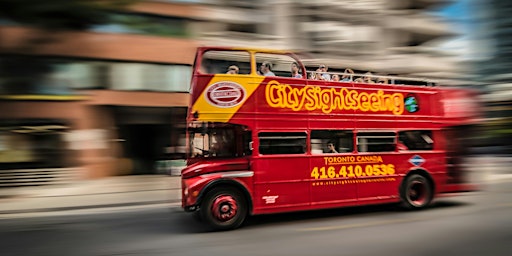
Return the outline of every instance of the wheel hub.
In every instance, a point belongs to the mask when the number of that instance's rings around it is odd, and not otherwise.
[[[233,218],[237,214],[238,210],[237,202],[236,201],[232,196],[226,195],[222,195],[217,197],[214,201],[212,205],[212,211],[213,215],[217,220],[222,221],[227,221]]]

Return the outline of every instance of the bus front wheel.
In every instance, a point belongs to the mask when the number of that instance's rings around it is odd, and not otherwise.
[[[207,193],[202,201],[200,209],[201,219],[211,226],[213,228],[217,230],[225,230],[234,229],[240,226],[245,220],[247,213],[247,203],[242,193],[235,189],[219,187],[213,189]]]
[[[413,210],[414,209],[421,209],[427,207],[430,203],[433,197],[433,190],[431,185],[428,179],[421,175],[417,174],[414,174],[409,176],[405,179],[400,192],[402,203],[405,208]]]

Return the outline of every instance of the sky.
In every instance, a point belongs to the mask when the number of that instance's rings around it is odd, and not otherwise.
[[[438,14],[447,19],[451,23],[455,30],[461,34],[443,45],[443,50],[452,51],[459,55],[464,60],[482,60],[489,57],[491,53],[488,40],[478,38],[477,31],[482,32],[482,28],[478,24],[476,15],[477,3],[478,0],[457,0],[439,10],[438,9]]]
[[[471,58],[472,53],[471,52],[470,40],[471,38],[469,28],[470,18],[471,14],[469,9],[469,5],[467,0],[457,0],[445,7],[439,9],[437,14],[448,20],[453,28],[460,34],[453,39],[442,45],[443,50],[448,51],[453,51],[463,59],[467,59]]]

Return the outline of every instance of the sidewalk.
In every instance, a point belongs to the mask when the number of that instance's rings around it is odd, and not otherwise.
[[[134,176],[127,176],[111,177],[95,180],[78,181],[70,183],[66,185],[57,185],[30,187],[9,188],[0,190],[0,219],[5,218],[14,218],[21,214],[32,213],[38,213],[107,208],[156,205],[179,206],[181,201],[181,185],[179,176],[157,175],[138,175]]]

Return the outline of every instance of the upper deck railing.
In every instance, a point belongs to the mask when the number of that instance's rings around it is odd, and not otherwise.
[[[337,67],[332,70],[317,68],[324,65],[320,64],[316,69],[313,65],[318,63],[312,62],[306,58],[305,60],[301,58],[293,52],[278,50],[273,50],[257,49],[238,47],[201,47],[199,51],[201,52],[201,57],[200,62],[195,63],[200,66],[198,70],[200,74],[222,74],[226,72],[230,66],[234,65],[239,68],[239,75],[254,75],[259,74],[260,65],[264,62],[270,63],[272,72],[278,77],[291,77],[291,66],[294,62],[298,67],[298,72],[305,78],[309,80],[321,80],[359,83],[370,84],[413,85],[420,86],[436,86],[438,83],[426,78],[410,77],[403,76],[382,74],[382,73],[375,74],[370,70],[356,70],[355,72],[349,67]]]
[[[399,76],[391,75],[379,75],[364,73],[357,73],[335,72],[329,72],[307,71],[307,80],[321,80],[333,82],[345,82],[364,83],[368,83],[398,85],[404,85],[427,86],[435,86],[439,84],[431,79],[424,78],[412,77]],[[326,74],[331,78],[327,80],[322,79],[324,74]],[[335,80],[335,76],[338,76],[339,80]]]

